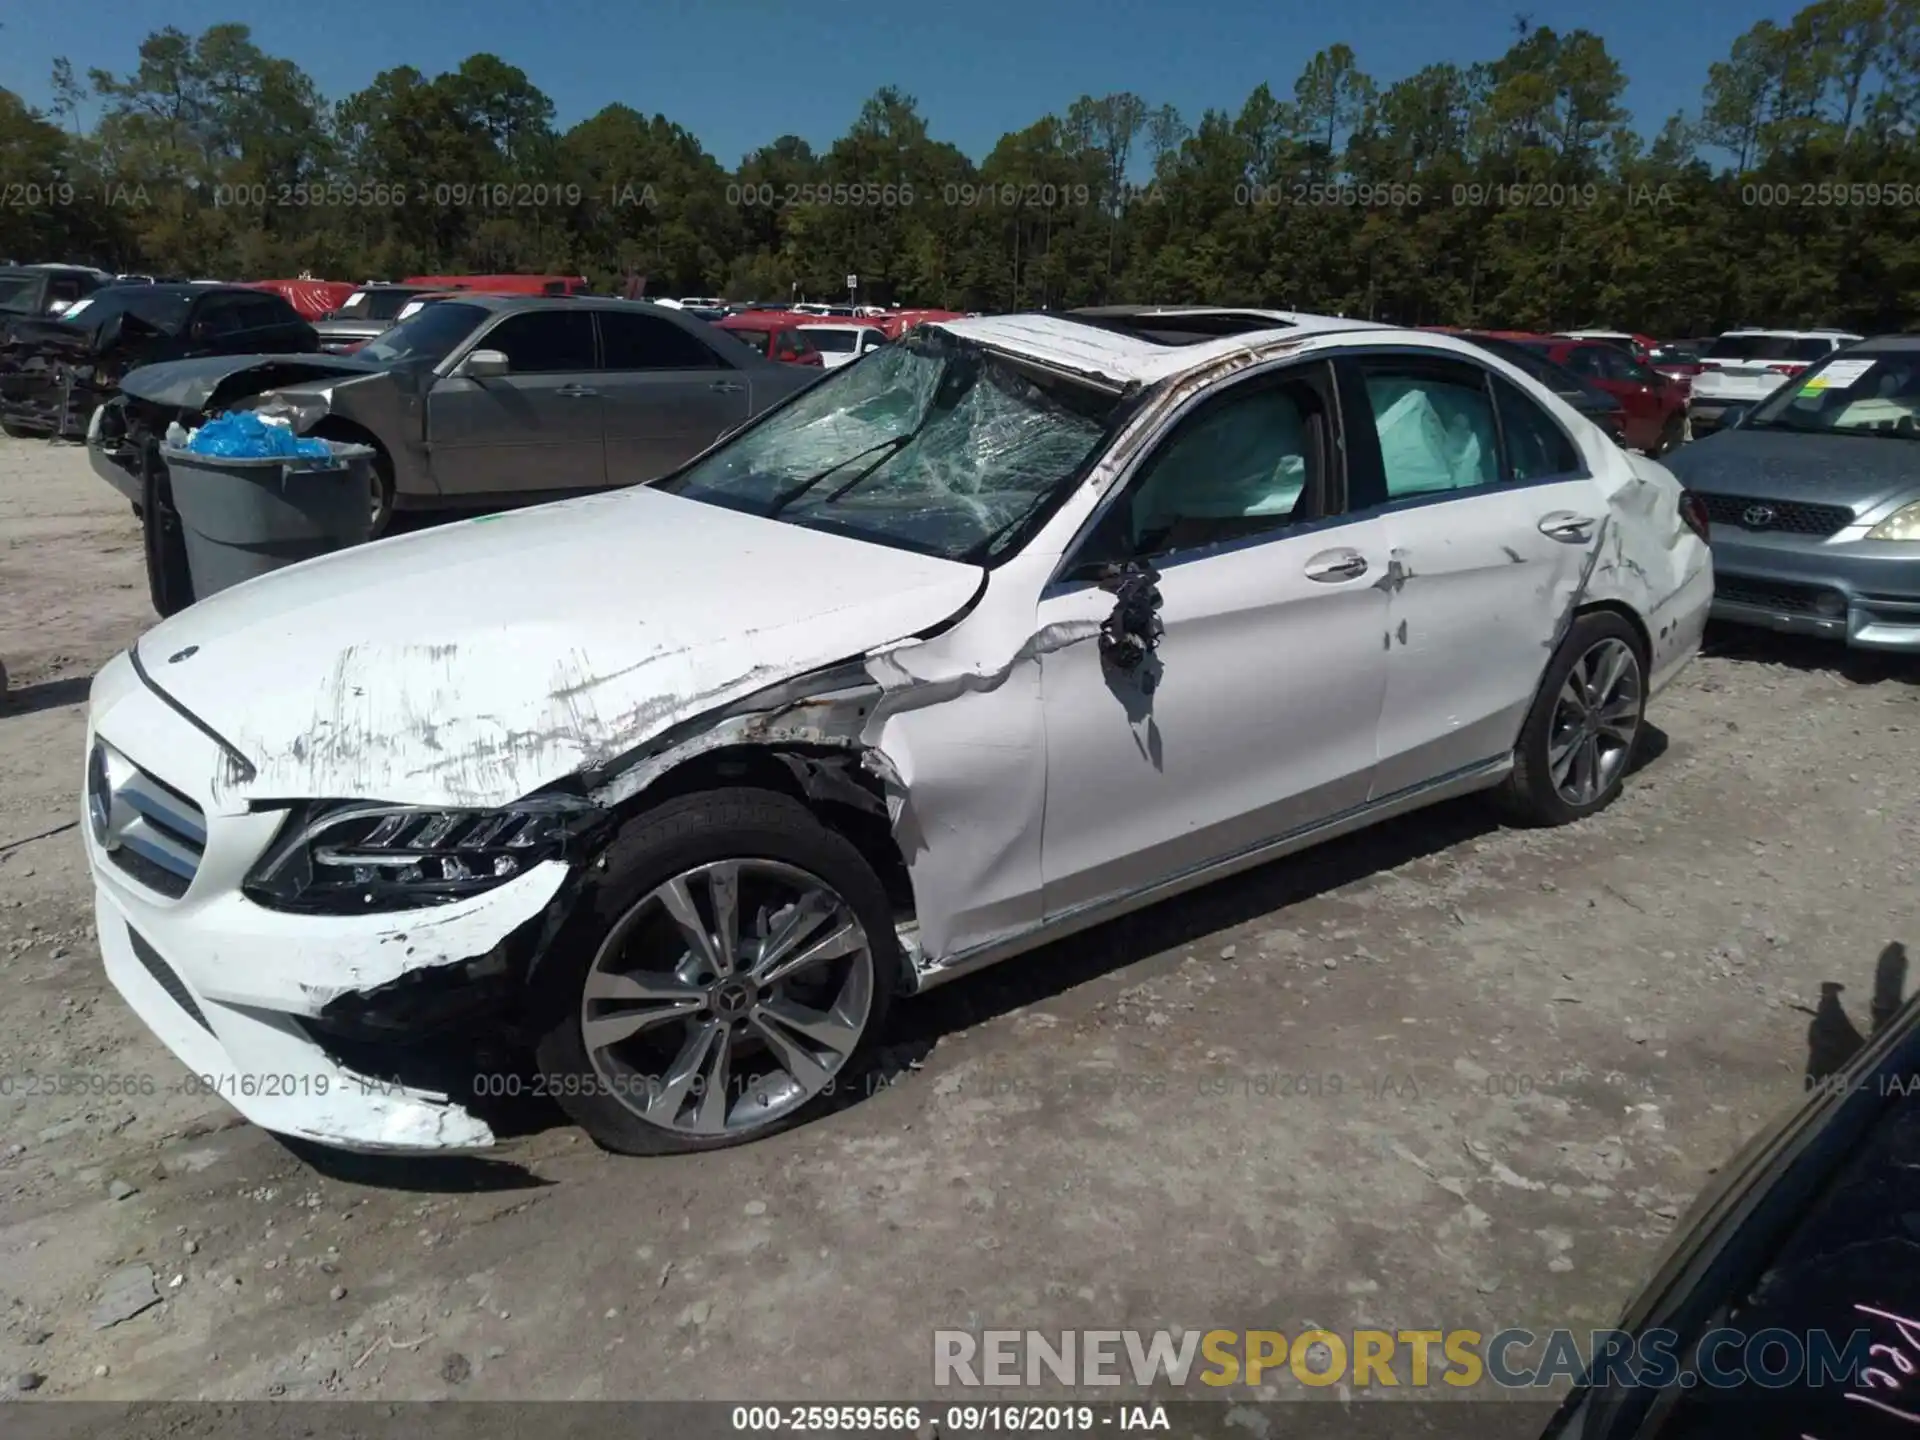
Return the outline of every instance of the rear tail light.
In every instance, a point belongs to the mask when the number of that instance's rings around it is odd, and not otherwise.
[[[1679,512],[1683,521],[1703,542],[1710,541],[1710,519],[1705,503],[1695,494],[1683,490],[1679,505]]]
[[[1800,374],[1810,367],[1805,364],[1783,363],[1774,363],[1767,366],[1768,370],[1791,377]]]

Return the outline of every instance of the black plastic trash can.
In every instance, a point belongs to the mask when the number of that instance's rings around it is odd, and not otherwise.
[[[160,449],[170,477],[172,506],[179,518],[195,601],[280,568],[369,540],[374,452],[370,447],[328,441],[331,457],[234,458],[199,454],[169,445]]]

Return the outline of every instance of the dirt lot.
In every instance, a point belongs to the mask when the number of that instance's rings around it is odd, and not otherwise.
[[[934,1327],[1586,1327],[1609,1323],[1710,1171],[1796,1094],[1819,983],[1840,980],[1862,1021],[1874,956],[1890,940],[1920,941],[1920,818],[1912,767],[1920,721],[1920,668],[1754,638],[1720,639],[1655,709],[1655,753],[1615,808],[1589,825],[1544,834],[1501,830],[1473,803],[1446,808],[1240,879],[945,989],[898,1012],[889,1083],[820,1123],[741,1151],[654,1163],[606,1157],[552,1114],[529,1112],[497,1159],[375,1164],[296,1153],[199,1095],[101,976],[75,818],[87,677],[150,622],[135,522],[74,448],[0,439],[0,650],[12,687],[0,723],[0,1382],[61,1397],[930,1398]],[[91,1319],[111,1276],[149,1266],[161,1302],[104,1329]]]

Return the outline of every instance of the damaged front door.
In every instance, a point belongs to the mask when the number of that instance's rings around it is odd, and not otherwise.
[[[1388,564],[1380,519],[1341,519],[1341,470],[1329,371],[1315,364],[1238,382],[1191,408],[1127,479],[1041,600],[1039,626],[1100,626],[1099,640],[1050,650],[1040,660],[1048,758],[1042,853],[1046,913],[1052,918],[1219,860],[1365,801],[1385,683],[1386,594],[1372,583]]]
[[[1506,755],[1512,749],[1565,618],[1588,576],[1607,512],[1604,496],[1567,432],[1516,386],[1470,362],[1383,355],[1344,362],[1349,413],[1373,422],[1353,434],[1351,480],[1355,506],[1380,517],[1392,546],[1387,689],[1380,725],[1376,798]]]

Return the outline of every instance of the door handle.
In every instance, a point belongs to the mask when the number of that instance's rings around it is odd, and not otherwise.
[[[715,381],[708,387],[713,391],[723,393],[741,393],[745,387],[737,382],[725,381]]]
[[[1364,556],[1353,550],[1337,549],[1319,553],[1310,559],[1304,571],[1308,579],[1328,583],[1336,583],[1360,577],[1368,571],[1368,563]]]
[[[1538,523],[1539,530],[1548,537],[1564,543],[1584,543],[1590,539],[1596,522],[1592,517],[1583,516],[1569,511],[1556,511],[1542,517]]]
[[[593,388],[575,384],[568,384],[557,388],[554,393],[558,396],[564,398],[591,398],[597,396],[598,392]]]

